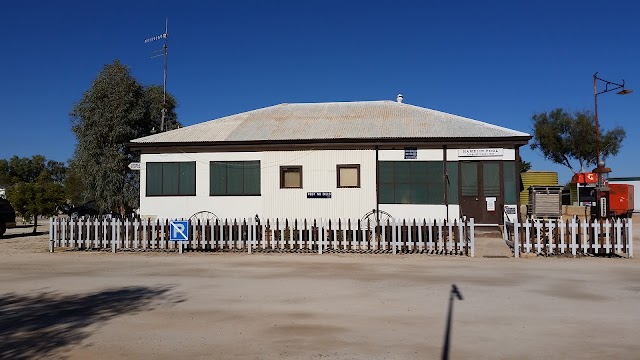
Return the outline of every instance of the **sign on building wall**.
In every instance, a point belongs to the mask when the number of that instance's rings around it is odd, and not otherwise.
[[[486,148],[484,149],[458,149],[458,157],[486,157],[499,156],[503,156],[503,148]]]
[[[331,198],[331,192],[307,192],[307,198]]]
[[[417,159],[417,148],[405,148],[404,151],[404,159]]]

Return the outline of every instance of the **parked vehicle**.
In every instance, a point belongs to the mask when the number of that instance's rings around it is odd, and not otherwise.
[[[66,212],[70,217],[74,218],[90,216],[96,216],[99,214],[99,210],[97,209],[95,200],[93,200],[81,205],[76,207],[75,206],[68,209]]]
[[[15,212],[12,206],[8,200],[0,198],[0,237],[4,234],[7,228],[12,228],[16,226],[15,220],[16,216]]]

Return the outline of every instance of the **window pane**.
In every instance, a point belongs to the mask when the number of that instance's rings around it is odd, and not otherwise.
[[[400,183],[404,183],[407,184],[411,182],[411,174],[410,169],[411,163],[409,162],[402,161],[401,163],[400,161],[395,163],[395,182],[396,184]]]
[[[449,204],[458,204],[458,162],[447,162],[448,192],[448,200]]]
[[[496,197],[500,195],[500,185],[499,166],[499,162],[495,161],[490,162],[483,162],[483,192],[485,197],[489,196]]]
[[[339,170],[339,176],[340,184],[337,185],[340,187],[358,187],[358,167],[340,167]]]
[[[395,200],[394,199],[394,188],[393,184],[381,183],[379,185],[379,202],[382,204],[393,204]]]
[[[195,162],[181,162],[180,165],[179,193],[181,195],[195,195]]]
[[[244,166],[242,162],[234,161],[227,162],[227,195],[241,195],[244,187],[243,180]]]
[[[443,187],[440,186],[435,184],[429,184],[429,186],[427,189],[427,203],[430,204],[444,204],[444,191]]]
[[[300,188],[301,186],[301,174],[299,169],[284,169],[283,172],[283,184],[285,188]]]
[[[210,162],[210,195],[226,195],[227,191],[226,186],[226,177],[227,179],[226,170],[226,162]]]
[[[149,196],[162,195],[162,163],[155,163],[148,162],[146,165],[146,195]]]
[[[416,183],[423,184],[427,184],[428,172],[428,167],[427,162],[410,162],[410,171],[411,183],[416,184]]]
[[[248,161],[244,163],[244,195],[260,195],[260,161]]]
[[[515,161],[506,161],[503,163],[504,179],[504,194],[505,204],[516,204],[516,183],[517,177],[515,169]]]
[[[413,184],[410,187],[411,204],[426,204],[428,203],[427,192],[427,185],[425,184]]]
[[[463,162],[461,165],[461,184],[462,196],[478,196],[477,171],[477,163],[473,162]]]
[[[162,189],[163,195],[179,195],[180,164],[179,163],[163,163]]]
[[[379,163],[379,183],[393,183],[394,181],[394,162],[386,161],[382,161],[380,162]]]
[[[396,184],[394,190],[394,203],[397,204],[410,204],[411,202],[411,186],[408,184]]]

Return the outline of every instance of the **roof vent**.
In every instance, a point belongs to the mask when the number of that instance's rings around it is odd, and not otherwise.
[[[402,103],[403,99],[403,95],[402,94],[398,94],[397,97],[397,101],[398,103]]]

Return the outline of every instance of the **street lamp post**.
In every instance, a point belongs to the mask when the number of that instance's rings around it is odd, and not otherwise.
[[[610,172],[611,170],[605,167],[605,163],[600,156],[599,131],[598,105],[597,98],[598,95],[609,92],[619,90],[616,94],[624,95],[631,94],[633,90],[625,88],[625,83],[623,79],[621,84],[609,81],[598,77],[597,72],[593,75],[595,114],[595,135],[596,157],[596,168],[594,171],[597,177],[596,194],[596,206],[597,212],[596,217],[606,217],[608,204],[602,204],[602,192],[608,190],[604,185],[604,180],[601,174]],[[605,89],[599,92],[598,93],[597,86],[598,81],[605,83]]]

